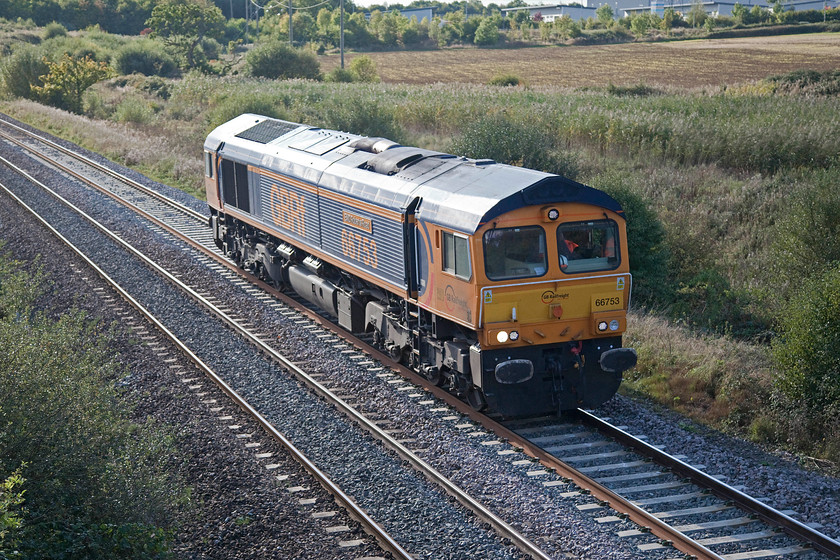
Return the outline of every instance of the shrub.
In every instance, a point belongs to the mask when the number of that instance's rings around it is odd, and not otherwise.
[[[353,77],[355,82],[374,83],[379,82],[380,78],[377,72],[376,65],[372,58],[366,55],[362,55],[350,60],[349,69]]]
[[[98,63],[88,56],[82,59],[76,59],[66,55],[57,63],[46,62],[50,70],[43,78],[43,86],[35,86],[31,89],[42,101],[50,105],[79,114],[83,107],[83,94],[93,84],[112,75],[112,69],[102,62]]]
[[[56,22],[52,22],[47,25],[44,30],[43,37],[44,41],[51,39],[55,37],[63,37],[67,36],[67,29],[61,24]]]
[[[237,93],[226,96],[218,100],[209,117],[211,129],[243,113],[253,113],[281,119],[286,119],[285,108],[288,104],[286,96],[256,91]]]
[[[785,93],[821,95],[836,95],[840,94],[840,70],[836,70],[823,72],[819,72],[812,70],[799,70],[783,75],[770,77],[766,80],[774,85],[776,93]]]
[[[402,132],[397,121],[394,107],[380,99],[370,91],[370,86],[362,86],[358,89],[349,90],[345,95],[335,97],[317,109],[318,115],[313,115],[310,119],[320,121],[325,126],[358,134],[374,137],[380,136],[397,141],[401,138]],[[309,119],[305,118],[304,123]]]
[[[801,404],[803,408],[818,414],[830,408],[840,408],[840,268],[835,267],[802,284],[785,307],[779,319],[780,335],[773,345],[773,354],[779,370],[777,385],[788,398]]]
[[[165,80],[159,77],[150,77],[144,81],[140,89],[163,100],[168,100],[171,95],[172,86],[170,81]]]
[[[0,70],[0,79],[2,79],[3,90],[11,96],[32,99],[37,99],[37,94],[32,91],[32,87],[44,85],[40,78],[48,73],[48,66],[44,59],[44,52],[42,48],[34,46],[25,46],[16,49],[14,53],[4,61]]]
[[[178,74],[178,65],[174,58],[168,54],[160,44],[147,38],[130,42],[118,50],[113,59],[113,66],[118,74],[125,75],[136,73],[151,76],[171,77]]]
[[[155,558],[166,550],[170,536],[167,528],[186,496],[170,473],[173,449],[169,433],[159,427],[130,422],[131,407],[115,385],[121,374],[102,327],[91,323],[82,314],[70,312],[55,320],[33,310],[34,301],[47,289],[42,276],[23,273],[20,263],[0,262],[0,346],[6,351],[0,365],[0,408],[3,413],[3,428],[0,432],[0,473],[9,473],[20,467],[26,509],[21,527],[9,529],[18,558]]]
[[[246,57],[246,62],[252,76],[263,77],[271,79],[288,79],[299,78],[321,80],[320,67],[316,56],[311,52],[292,48],[286,44],[277,41],[261,45],[250,51]]]
[[[705,268],[694,276],[680,283],[673,308],[673,316],[689,324],[723,334],[735,329],[739,335],[750,334],[751,322],[745,314],[748,306],[748,296],[733,288],[727,278],[716,268]]]
[[[571,157],[558,153],[554,146],[552,137],[547,130],[536,125],[532,122],[519,122],[503,114],[497,113],[468,123],[464,128],[460,136],[454,142],[452,149],[458,154],[464,154],[476,158],[487,158],[506,163],[558,174],[573,178],[577,173],[577,166]]]
[[[491,46],[499,42],[500,33],[498,23],[495,18],[483,18],[475,32],[474,44],[481,46]]]
[[[325,81],[335,83],[349,83],[354,81],[354,77],[352,73],[349,69],[339,67],[334,69],[325,77]]]
[[[517,76],[512,74],[496,74],[488,83],[488,85],[495,86],[509,87],[510,86],[518,86],[523,83],[521,79]]]
[[[632,295],[634,305],[664,309],[672,304],[675,292],[670,276],[671,256],[666,240],[666,232],[656,213],[645,199],[631,191],[620,177],[609,175],[594,180],[592,185],[603,190],[615,198],[622,206],[627,222],[627,236],[630,270],[633,276]]]
[[[121,101],[114,112],[113,119],[118,122],[127,123],[146,124],[152,121],[154,116],[154,112],[150,106],[141,98],[134,96],[130,96]]]
[[[837,182],[840,177],[840,167],[793,174],[787,179],[794,189],[785,206],[785,211],[775,228],[772,251],[779,278],[792,279],[813,276],[840,261],[840,192],[837,188]],[[787,286],[779,286],[783,291],[787,292]]]
[[[12,530],[19,529],[22,523],[22,513],[19,507],[25,500],[23,495],[24,493],[20,488],[26,480],[21,475],[21,468],[19,468],[4,480],[0,480],[0,558],[7,558],[12,557],[12,552],[6,550],[7,547],[5,543],[7,534]],[[9,542],[10,547],[15,546],[15,542]]]
[[[641,83],[630,86],[617,86],[613,84],[609,84],[607,87],[607,93],[619,97],[643,97],[660,94],[661,91]]]

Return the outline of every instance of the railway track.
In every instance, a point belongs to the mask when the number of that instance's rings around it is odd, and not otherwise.
[[[775,510],[722,480],[684,462],[683,457],[673,456],[637,437],[586,411],[577,410],[573,420],[539,419],[507,424],[524,441],[540,448],[535,452],[544,466],[574,478],[597,499],[588,509],[597,513],[599,523],[613,523],[619,518],[605,507],[610,506],[617,514],[631,516],[642,528],[618,533],[621,538],[639,537],[649,530],[661,538],[663,542],[639,544],[640,551],[653,551],[671,544],[686,552],[681,543],[689,539],[709,551],[694,553],[699,557],[734,559],[840,556],[840,544],[810,526],[793,519],[794,512]],[[669,528],[662,533],[659,526],[666,524]]]
[[[406,551],[324,472],[252,406],[226,382],[222,376],[206,363],[175,333],[170,330],[161,320],[104,270],[80,248],[57,230],[51,223],[0,182],[0,188],[35,218],[92,270],[145,320],[149,323],[194,364],[198,371],[220,388],[235,405],[243,411],[277,442],[281,444],[291,456],[309,472],[317,483],[323,486],[337,502],[347,510],[351,517],[359,521],[365,528],[393,557],[409,560],[414,557]],[[70,203],[58,197],[69,208],[87,219],[104,233],[156,269],[183,290],[190,291],[189,287],[182,284],[144,256]],[[0,158],[1,162],[49,191],[48,187],[35,180],[5,159]],[[184,378],[183,383],[194,383],[197,378]],[[201,297],[194,293],[194,297]]]
[[[65,206],[84,218],[100,231],[177,288],[221,320],[240,337],[292,373],[331,405],[337,408],[376,437],[415,469],[460,502],[483,522],[492,526],[504,539],[532,558],[550,558],[546,554],[498,517],[409,450],[395,437],[345,403],[341,396],[337,395],[276,348],[269,334],[257,331],[247,318],[233,316],[222,302],[214,303],[211,293],[200,293],[155,262],[68,201],[7,160],[0,159],[6,165],[62,202]],[[348,510],[353,518],[358,519],[395,558],[414,558],[330,479],[268,420],[220,375],[215,373],[197,354],[127,290],[123,288],[95,263],[10,190],[3,187],[9,195],[34,215],[60,239],[68,245],[127,301],[140,312],[197,364],[200,370],[224,391],[242,409],[256,420],[270,434],[293,454]],[[185,240],[190,239],[184,232],[194,228],[196,221],[204,222],[204,217],[185,209],[167,197],[154,195],[153,200],[135,201],[137,192],[148,190],[144,186],[106,170],[94,162],[86,159],[85,164],[127,185],[137,187],[129,196],[124,196],[123,188],[102,188],[99,178],[78,171],[51,158],[49,164],[115,199],[152,222],[154,226]],[[30,151],[35,149],[3,133],[2,137]],[[179,210],[175,219],[179,229],[169,227],[175,209]],[[213,248],[203,247],[204,258],[217,252]],[[275,312],[290,311],[280,304],[274,304]],[[244,291],[253,290],[244,281],[238,280]],[[507,552],[502,557],[518,557]],[[41,152],[38,159],[46,159]]]
[[[454,425],[460,430],[483,426],[496,440],[485,441],[489,448],[508,443],[527,452],[528,458],[512,461],[523,463],[540,462],[527,475],[534,478],[549,477],[543,484],[548,488],[561,487],[573,481],[580,490],[564,493],[590,493],[595,500],[577,506],[582,511],[595,512],[597,523],[608,525],[629,517],[638,527],[617,531],[619,538],[641,540],[635,547],[639,554],[667,557],[671,546],[685,554],[700,558],[724,558],[734,560],[795,555],[809,557],[840,556],[840,545],[814,529],[796,521],[784,512],[778,512],[690,466],[604,423],[596,429],[581,430],[581,422],[594,425],[602,421],[586,413],[580,414],[580,422],[572,424],[540,421],[502,425],[492,418],[477,414],[455,398],[401,367],[362,341],[341,332],[340,336],[352,345],[328,334],[317,335],[332,344],[335,350],[356,356],[357,363],[367,366],[369,372],[405,395],[411,395],[440,413],[442,418],[460,423]],[[152,220],[154,215],[161,215],[161,229],[174,222],[174,233],[186,242],[197,243],[208,258],[220,259],[199,212],[184,211],[182,203],[154,195],[156,202],[148,207],[145,194],[134,202],[134,194],[115,194],[124,187],[115,187],[110,195],[131,199],[130,206]],[[392,419],[369,420],[355,418],[381,439],[397,433],[388,446],[407,457],[415,454],[404,445],[416,442],[410,435],[411,428],[398,426]],[[354,389],[335,377],[322,384],[318,379],[327,375],[318,373],[306,380],[309,385],[326,394],[329,384],[338,395],[337,402],[353,401]],[[303,328],[339,330],[316,316],[301,322]],[[479,516],[500,531],[506,525],[488,511]],[[292,316],[305,311],[294,310],[295,303],[287,302],[280,312]],[[506,445],[497,454],[520,456]],[[689,522],[696,514],[705,516],[702,522]],[[418,458],[409,460],[418,468],[425,462]],[[235,271],[235,266],[221,259],[219,263]],[[543,553],[537,549],[528,553],[537,558]],[[353,416],[353,407],[348,405],[344,413]],[[713,513],[721,515],[716,519],[705,519]],[[96,185],[97,179],[80,179]],[[659,509],[674,503],[674,508]],[[432,393],[436,399],[423,398]]]

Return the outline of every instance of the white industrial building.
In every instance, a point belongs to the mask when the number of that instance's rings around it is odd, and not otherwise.
[[[652,12],[662,16],[666,8],[671,8],[686,15],[691,9],[693,4],[692,0],[649,0],[646,4],[636,0],[570,0],[567,3],[548,4],[502,9],[502,13],[506,16],[519,11],[528,11],[531,18],[539,14],[543,21],[550,22],[565,15],[576,21],[584,20],[590,17],[595,18],[595,10],[603,4],[609,4],[612,8],[615,19],[645,12]],[[749,9],[757,5],[765,9],[772,9],[772,4],[764,0],[743,0],[739,2],[732,0],[701,0],[702,5],[707,13],[713,16],[730,16],[734,5],[739,3]],[[783,3],[785,9],[794,11],[813,10],[822,10],[828,1],[828,7],[837,7],[839,0],[791,0]]]

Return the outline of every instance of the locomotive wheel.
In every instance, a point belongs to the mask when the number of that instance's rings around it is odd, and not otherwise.
[[[401,362],[403,355],[403,349],[399,345],[393,344],[386,344],[386,349],[389,355],[393,360]]]
[[[445,375],[441,372],[439,368],[433,367],[426,367],[422,372],[425,378],[430,382],[436,386],[441,387],[444,383],[446,379]]]
[[[485,409],[487,405],[486,400],[481,389],[473,385],[467,392],[466,396],[468,404],[476,411],[481,411]]]

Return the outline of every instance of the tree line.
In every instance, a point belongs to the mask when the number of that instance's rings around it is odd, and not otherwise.
[[[515,0],[503,5],[492,3],[486,6],[478,0],[448,2],[417,0],[408,4],[373,5],[365,11],[348,0],[344,4],[344,40],[348,47],[361,49],[426,47],[459,44],[495,45],[505,36],[517,40],[562,41],[579,37],[587,30],[612,30],[625,40],[642,37],[655,30],[667,32],[676,27],[704,27],[709,30],[734,26],[840,20],[840,9],[791,12],[778,0],[767,10],[755,5],[750,9],[736,2],[731,17],[710,17],[698,0],[684,13],[668,7],[662,16],[649,12],[619,18],[608,3],[599,7],[594,17],[578,21],[566,16],[549,21],[540,13],[532,15],[529,10],[514,11],[504,18],[502,8],[525,7],[523,0]],[[228,0],[189,0],[182,2],[150,0],[0,0],[0,13],[8,20],[29,21],[40,27],[55,21],[70,31],[96,26],[106,32],[124,35],[137,35],[147,31],[156,22],[161,23],[155,12],[165,14],[175,26],[185,19],[193,22],[197,13],[214,24],[204,32],[198,29],[196,35],[209,37],[225,45],[229,43],[247,43],[270,39],[289,41],[289,15],[285,4],[269,2],[259,9],[253,3]],[[292,43],[325,49],[338,47],[341,12],[338,0],[293,0]],[[432,8],[433,20],[403,16],[403,11],[417,8]]]

